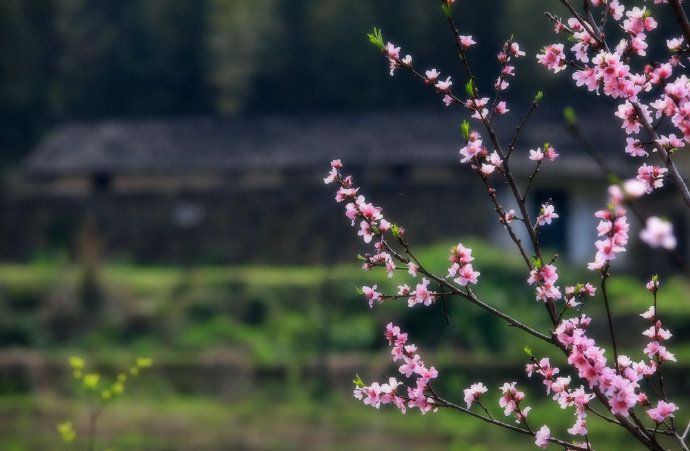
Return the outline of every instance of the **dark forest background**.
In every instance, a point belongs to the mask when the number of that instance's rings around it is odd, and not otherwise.
[[[74,119],[208,115],[233,115],[245,113],[383,109],[440,105],[439,99],[403,73],[390,80],[385,61],[364,36],[374,25],[383,29],[385,38],[403,46],[403,52],[412,54],[419,69],[438,67],[445,76],[459,70],[438,1],[402,0],[353,1],[331,0],[0,0],[0,164],[5,167],[19,161],[54,124]],[[496,78],[496,52],[507,37],[502,30],[512,30],[529,56],[518,65],[518,74],[510,91],[511,98],[532,98],[536,89],[558,93],[559,100],[576,101],[577,97],[567,93],[568,75],[551,76],[535,64],[534,56],[543,44],[553,39],[552,27],[542,13],[548,7],[556,6],[545,0],[494,0],[486,2],[460,2],[455,9],[462,32],[474,34],[481,45],[470,53],[480,80],[490,83]]]

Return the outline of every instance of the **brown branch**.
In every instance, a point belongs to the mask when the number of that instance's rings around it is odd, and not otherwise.
[[[671,178],[673,179],[683,198],[684,202],[689,209],[690,207],[690,192],[686,183],[673,162],[670,157],[670,155],[664,147],[658,143],[658,136],[656,131],[646,118],[640,106],[637,102],[631,102],[636,114],[637,119],[641,124],[649,136],[653,141],[654,146],[664,162]]]
[[[610,265],[609,262],[607,262],[602,272],[601,285],[601,289],[605,304],[606,312],[607,312],[608,324],[611,337],[612,344],[614,356],[616,372],[620,374],[618,359],[618,355],[611,313],[608,298],[608,294],[606,288],[606,281],[609,276],[608,270]]]
[[[591,12],[590,5],[590,0],[583,0],[583,9],[585,13],[585,16],[588,22],[596,34],[596,38],[599,40],[602,40],[601,32],[598,27]],[[605,7],[608,8],[608,3]]]
[[[378,232],[374,234],[380,238],[387,251],[397,260],[408,265],[412,260],[419,267],[418,272],[425,275],[450,291],[448,294],[456,295],[468,300],[477,306],[506,321],[512,325],[545,342],[555,344],[555,340],[535,330],[477,298],[468,286],[466,292],[451,284],[446,279],[427,270],[411,252],[408,245],[400,237],[399,240],[410,258],[408,258],[398,252],[385,240],[382,232]],[[373,231],[374,228],[372,222],[363,213],[359,207],[355,204],[360,217],[366,222]],[[344,187],[342,175],[338,174],[337,183]]]
[[[584,149],[597,164],[605,177],[615,176],[617,178],[622,178],[616,171],[611,168],[585,135],[577,120],[573,121],[568,121],[568,129],[575,138],[580,141]],[[686,274],[690,275],[690,267],[680,253],[677,248],[672,249],[665,249],[668,254],[672,257],[675,262]],[[639,210],[637,203],[631,197],[626,197],[624,202],[633,215],[643,227],[645,223],[645,219]],[[661,120],[654,126],[655,130],[661,122]],[[652,145],[653,141],[647,144]]]
[[[463,407],[445,400],[437,396],[434,397],[434,404],[439,407],[443,407],[457,410],[497,426],[516,432],[534,437],[536,433],[488,417],[483,416]],[[587,448],[558,439],[550,437],[549,442],[562,446],[570,450],[581,451],[587,451]]]
[[[506,157],[509,158],[513,151],[517,142],[519,135],[529,119],[532,113],[538,106],[538,102],[532,102],[529,109],[527,113],[518,127],[516,127],[515,133],[508,147],[508,151]]]
[[[506,228],[510,237],[517,247],[522,257],[527,265],[530,266],[531,262],[523,246],[521,241],[514,232],[511,226],[507,223],[505,210],[503,208],[500,204],[496,196],[495,189],[491,188],[488,182],[488,178],[480,173],[482,175],[482,179],[489,195],[495,207],[495,209],[501,218],[501,222]]]
[[[690,44],[690,23],[681,5],[679,0],[669,0],[669,3],[680,26],[686,42],[686,44]]]
[[[598,46],[608,50],[606,43],[601,37],[598,32],[593,31],[591,24],[580,14],[575,10],[568,0],[561,0],[561,2],[578,21],[592,38],[596,41],[597,45]],[[596,30],[596,23],[594,27]]]

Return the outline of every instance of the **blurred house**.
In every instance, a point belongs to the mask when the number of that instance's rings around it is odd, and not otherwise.
[[[68,123],[52,131],[31,154],[25,164],[23,181],[13,184],[4,197],[1,252],[2,258],[27,258],[54,247],[74,251],[77,233],[86,229],[101,239],[106,255],[144,262],[219,262],[312,263],[349,258],[363,250],[334,198],[334,188],[322,184],[331,160],[339,157],[369,200],[383,207],[385,216],[405,227],[412,242],[424,243],[474,234],[505,242],[505,235],[475,174],[459,162],[458,151],[463,143],[459,125],[464,116],[434,111],[351,113],[294,116],[272,115],[223,119],[213,118],[112,120]],[[533,188],[535,213],[540,203],[551,197],[561,217],[542,235],[547,245],[561,248],[561,254],[575,262],[587,261],[593,256],[597,222],[591,214],[606,205],[606,180],[601,169],[568,133],[560,114],[537,110],[535,117],[522,131],[510,164],[524,184],[535,166],[526,153],[549,141],[562,156],[554,163],[545,162]],[[588,136],[602,152],[607,162],[620,173],[635,174],[633,162],[622,154],[623,136],[614,125],[590,118],[585,122]],[[496,120],[500,136],[506,141],[512,137],[515,118],[500,118]],[[502,198],[508,199],[504,184],[495,184]]]

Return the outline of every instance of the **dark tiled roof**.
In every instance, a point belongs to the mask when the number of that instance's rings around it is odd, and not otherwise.
[[[312,115],[270,115],[235,118],[139,119],[71,123],[58,127],[43,140],[30,156],[26,164],[27,172],[32,175],[50,175],[100,172],[129,173],[233,172],[254,169],[301,169],[325,166],[331,159],[340,158],[347,164],[373,165],[404,164],[457,164],[461,140],[459,124],[467,114],[455,109],[455,113],[448,111],[382,112],[357,114],[351,113]],[[535,148],[548,141],[555,145],[563,157],[572,163],[563,170],[591,170],[593,163],[568,134],[560,114],[537,110],[535,119],[526,125],[518,145],[519,150]],[[590,136],[599,141],[601,150],[615,149],[621,155],[624,142],[622,133],[615,133],[620,124],[589,119]],[[497,120],[500,134],[508,138],[520,118],[512,114]]]

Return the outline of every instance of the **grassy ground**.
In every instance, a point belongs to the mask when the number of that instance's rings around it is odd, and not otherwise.
[[[129,364],[136,356],[151,356],[155,362],[150,374],[106,409],[99,423],[100,449],[193,450],[240,449],[456,449],[461,450],[534,449],[533,441],[449,411],[423,416],[414,411],[404,416],[393,410],[377,411],[352,398],[350,381],[356,371],[369,382],[394,373],[380,331],[391,319],[404,327],[425,356],[441,373],[438,388],[456,402],[462,402],[462,389],[481,379],[494,391],[505,380],[518,380],[524,386],[533,409],[529,419],[536,428],[547,422],[560,437],[575,422],[571,412],[564,412],[545,398],[539,381],[525,380],[523,346],[528,345],[541,357],[548,350],[488,315],[455,300],[449,303],[450,325],[445,327],[441,306],[409,309],[406,305],[389,303],[370,310],[355,286],[378,284],[379,289],[394,292],[397,284],[410,281],[405,273],[390,281],[379,272],[362,273],[356,264],[328,267],[138,267],[112,264],[96,269],[98,293],[94,300],[85,295],[83,269],[74,265],[36,264],[22,265],[0,264],[0,450],[46,450],[75,449],[61,445],[55,426],[69,419],[74,422],[82,447],[88,415],[85,401],[76,396],[66,360],[71,354],[83,355],[106,375]],[[478,242],[468,242],[482,275],[475,293],[540,330],[549,330],[540,304],[536,303],[521,262]],[[681,362],[669,368],[669,382],[677,394],[690,391],[686,362],[690,361],[690,285],[682,278],[663,280],[658,302],[660,314],[676,335],[668,345]],[[616,324],[622,348],[636,361],[641,359],[642,330],[648,326],[638,315],[652,302],[642,280],[618,274],[609,283],[613,310],[623,318]],[[596,420],[591,422],[590,437],[597,450],[635,449],[635,445]],[[438,272],[445,272],[449,243],[420,250],[417,255]],[[591,330],[604,344],[609,342],[600,297],[585,307],[595,319]],[[597,282],[592,273],[564,267],[560,272],[562,283]],[[680,422],[688,421],[683,409],[679,414]]]
[[[231,402],[200,396],[177,396],[161,398],[148,396],[127,397],[116,401],[103,412],[98,425],[98,443],[104,448],[123,450],[168,450],[277,449],[392,450],[396,449],[517,450],[534,449],[533,439],[496,428],[453,411],[442,411],[421,416],[417,411],[403,415],[390,409],[374,410],[341,393],[317,397],[300,391],[284,394],[274,387],[250,398]],[[30,450],[73,449],[84,445],[87,418],[86,405],[78,400],[47,394],[36,394],[29,396],[8,396],[0,398],[0,442],[3,450]],[[638,449],[625,435],[592,420],[590,424],[590,438],[596,449],[611,450]],[[556,405],[549,403],[534,406],[530,420],[536,428],[548,420],[553,432],[565,437],[563,429],[569,427],[574,417],[562,414]],[[61,444],[55,425],[68,419],[73,421],[78,432],[77,442],[69,446]]]

